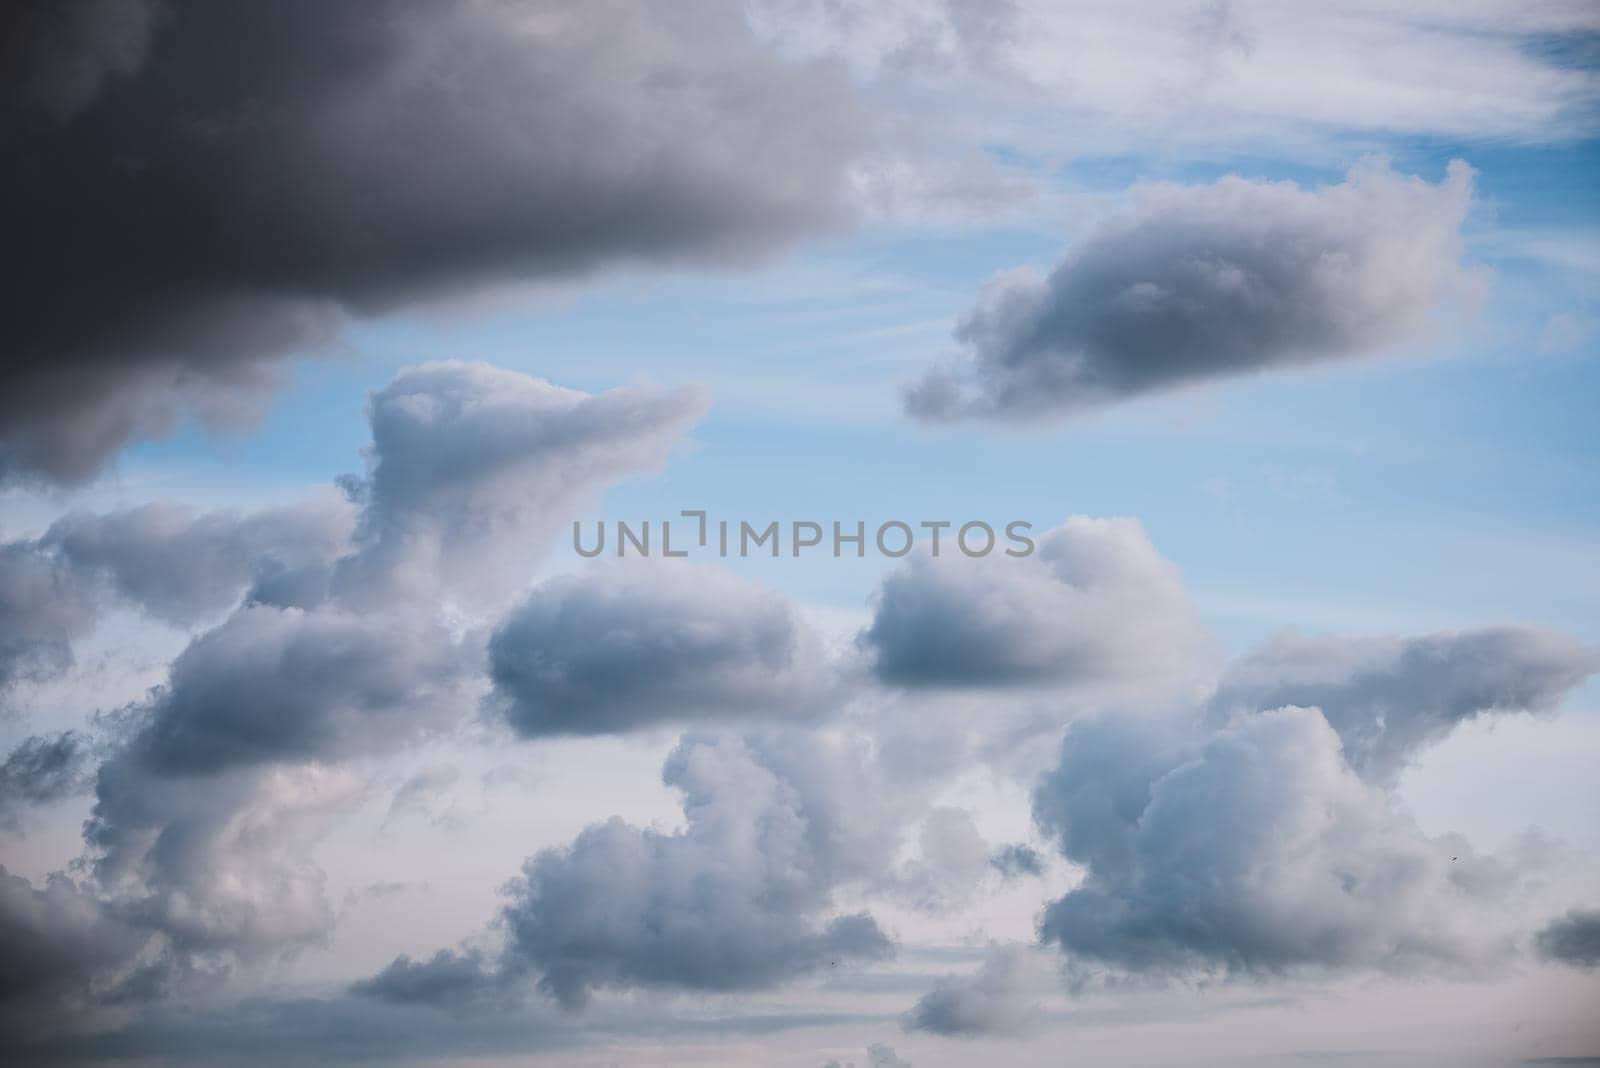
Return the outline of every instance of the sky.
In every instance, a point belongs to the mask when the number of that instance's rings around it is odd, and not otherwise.
[[[379,0],[371,4],[27,0],[5,5],[0,227],[12,256],[0,409],[0,1050],[7,1063],[832,1066],[1600,1064],[1600,519],[1600,11],[1585,2],[1008,2]],[[738,543],[776,523],[777,549]]]

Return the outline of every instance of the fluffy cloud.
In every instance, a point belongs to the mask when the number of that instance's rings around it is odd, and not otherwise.
[[[662,778],[682,793],[687,827],[671,834],[632,826],[617,818],[588,827],[567,847],[543,851],[526,862],[500,918],[507,939],[498,959],[487,963],[470,952],[447,952],[423,961],[398,960],[356,989],[389,1000],[434,1000],[450,1004],[535,977],[538,987],[569,1008],[584,1005],[596,989],[639,988],[727,991],[767,988],[840,962],[885,957],[893,947],[868,914],[828,915],[834,891],[844,883],[873,877],[896,842],[895,804],[880,795],[869,755],[859,743],[810,735],[786,734],[747,738],[688,738],[668,758]]]
[[[72,642],[92,630],[96,616],[96,598],[93,590],[67,563],[40,551],[32,542],[0,543],[0,692],[16,680],[48,676],[72,664]]]
[[[909,411],[921,417],[1023,419],[1070,415],[1133,396],[1212,378],[1369,354],[1423,333],[1436,306],[1464,283],[1460,229],[1473,191],[1470,169],[1457,161],[1439,185],[1397,174],[1381,164],[1358,166],[1343,184],[1314,190],[1231,177],[1200,187],[1154,186],[1136,189],[1132,211],[1101,223],[1047,278],[1023,268],[992,280],[957,333],[966,355],[955,367],[935,370],[906,393]]]
[[[941,805],[928,812],[918,831],[916,855],[900,867],[887,882],[911,907],[931,913],[950,911],[970,902],[986,878],[995,873],[992,847],[982,836],[970,811]]]
[[[886,957],[892,947],[875,922],[864,913],[823,919],[833,888],[858,862],[858,830],[847,823],[867,814],[839,812],[842,798],[814,792],[817,781],[790,777],[797,748],[833,766],[829,784],[844,774],[861,774],[851,753],[830,752],[825,743],[793,745],[780,761],[743,743],[689,741],[677,749],[664,767],[663,780],[683,792],[687,830],[670,835],[612,820],[586,829],[568,848],[538,854],[525,865],[504,918],[510,935],[509,961],[541,972],[540,986],[565,1005],[581,1005],[595,988],[636,986],[718,990],[766,988],[837,961]]]
[[[1177,569],[1157,552],[1136,520],[1075,517],[1039,538],[1036,553],[1024,558],[947,556],[918,558],[883,581],[872,623],[861,635],[860,643],[874,658],[876,674],[886,683],[909,686],[1065,686],[1087,688],[1141,685],[1182,675],[1202,645],[1201,630]]]
[[[327,492],[288,507],[243,514],[227,511],[202,513],[175,503],[156,503],[105,514],[74,512],[54,522],[41,538],[0,544],[0,687],[17,678],[40,678],[58,673],[72,664],[72,644],[92,632],[99,616],[114,605],[128,605],[173,625],[188,625],[214,618],[247,596],[281,597],[298,583],[326,584],[326,567],[347,544],[355,515],[345,499]]]
[[[84,835],[93,850],[95,879],[109,906],[155,946],[164,947],[162,962],[169,981],[195,971],[226,970],[232,963],[268,960],[287,950],[318,943],[326,937],[335,918],[323,873],[311,854],[334,818],[362,796],[363,778],[348,769],[316,764],[237,768],[202,776],[163,777],[122,758],[102,766],[96,786],[97,803]]]
[[[1230,666],[1208,706],[1217,720],[1290,705],[1318,708],[1340,738],[1347,762],[1366,779],[1391,785],[1420,750],[1443,739],[1460,723],[1487,714],[1549,710],[1558,698],[1600,668],[1600,652],[1560,633],[1529,627],[1502,627],[1408,638],[1312,638],[1283,634]]]
[[[98,900],[65,875],[52,876],[41,890],[0,865],[0,944],[7,948],[0,958],[0,1052],[14,1041],[45,1029],[101,1000],[113,1000],[139,978],[128,967],[143,939],[109,913]]]
[[[1060,945],[1074,966],[1171,974],[1266,974],[1302,968],[1374,968],[1396,971],[1471,968],[1508,951],[1514,938],[1506,926],[1505,905],[1533,873],[1472,852],[1461,839],[1427,837],[1384,788],[1362,781],[1344,761],[1338,736],[1316,710],[1285,708],[1246,718],[1215,732],[1125,719],[1081,721],[1069,728],[1059,767],[1042,782],[1035,795],[1035,817],[1068,858],[1088,869],[1082,885],[1048,907],[1040,930],[1045,940]]]
[[[126,739],[97,772],[95,808],[84,830],[99,885],[121,914],[169,947],[169,967],[177,974],[231,960],[259,960],[325,938],[334,917],[312,849],[364,791],[363,779],[340,762],[394,751],[454,726],[478,699],[470,684],[471,652],[428,615],[362,616],[327,607],[310,610],[263,605],[245,606],[218,627],[196,638],[172,664],[168,681],[145,702],[118,715]]]
[[[74,731],[65,731],[51,736],[32,736],[17,745],[0,765],[0,827],[15,822],[18,812],[24,806],[52,801],[76,792],[85,785],[85,768],[89,755],[85,739]]]
[[[336,595],[359,608],[373,608],[397,597],[435,597],[444,592],[493,597],[515,590],[530,576],[530,562],[554,530],[565,528],[578,508],[606,483],[663,465],[670,448],[707,405],[703,390],[633,387],[592,395],[482,363],[443,362],[407,370],[371,398],[369,414],[372,430],[368,477],[350,485],[363,503],[355,553],[341,563],[335,582]]]
[[[0,123],[12,157],[29,161],[0,178],[0,231],[7,247],[29,249],[29,270],[17,281],[0,340],[10,371],[0,402],[0,474],[82,480],[128,440],[163,432],[184,412],[223,425],[255,413],[282,357],[327,344],[346,320],[488,284],[581,274],[612,263],[742,262],[839,220],[849,164],[865,143],[865,123],[840,70],[785,61],[756,44],[736,3],[709,0],[672,8],[628,0],[574,9],[542,2],[490,4],[388,0],[351,9],[302,0],[285,4],[73,0],[62,4],[10,6],[4,17],[6,109]]]
[[[1045,973],[1024,947],[1008,946],[992,950],[976,974],[942,980],[906,1014],[903,1023],[907,1031],[923,1031],[944,1036],[1019,1036],[1036,1020],[1039,1009],[1030,998],[1042,988]]]
[[[52,584],[83,594],[86,614],[41,629],[39,613],[17,612],[19,634],[60,645],[88,625],[97,599],[128,602],[175,622],[192,622],[234,604],[232,615],[194,637],[146,699],[106,716],[109,754],[94,777],[95,805],[86,827],[84,900],[116,917],[125,949],[112,964],[140,980],[117,995],[130,1003],[167,994],[238,966],[265,963],[328,937],[335,914],[314,849],[368,789],[351,763],[391,754],[454,728],[483,700],[478,632],[449,624],[444,597],[497,574],[497,553],[527,570],[543,535],[572,517],[566,510],[610,480],[655,465],[704,401],[698,393],[637,388],[594,397],[481,365],[439,364],[404,373],[372,399],[371,471],[347,501],[317,498],[294,508],[240,515],[154,506],[102,516],[70,515],[39,540],[5,547],[19,580],[1,585],[20,606],[53,604]],[[45,790],[43,749],[11,759],[21,792]],[[37,899],[39,910],[62,905],[60,894]]]
[[[281,586],[287,577],[327,564],[345,548],[353,529],[355,513],[347,500],[325,492],[291,506],[241,514],[229,511],[201,513],[183,505],[163,501],[103,515],[73,513],[53,523],[38,545],[62,558],[84,581],[102,582],[114,596],[160,619],[180,625],[202,621],[235,606],[243,593],[255,586]]]
[[[1043,876],[1045,862],[1043,857],[1034,849],[1026,844],[1012,843],[1004,846],[990,858],[989,864],[1007,880],[1027,876]]]
[[[1582,968],[1600,968],[1600,910],[1575,910],[1553,920],[1538,932],[1536,939],[1537,948],[1547,958]]]
[[[392,749],[458,719],[466,703],[459,689],[466,667],[462,647],[433,622],[397,616],[380,618],[259,605],[247,607],[191,643],[172,665],[168,682],[141,713],[145,721],[129,747],[142,766],[162,774],[191,774],[276,761],[332,759]]]
[[[838,689],[818,639],[783,598],[721,570],[668,562],[603,569],[542,584],[502,625],[488,645],[497,707],[523,736],[620,732],[667,722],[819,717],[837,700]]]

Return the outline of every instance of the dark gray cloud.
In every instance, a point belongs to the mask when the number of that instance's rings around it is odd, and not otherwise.
[[[12,1038],[21,1039],[69,1019],[97,1001],[112,1000],[132,977],[128,966],[142,939],[105,909],[101,902],[65,875],[52,876],[41,889],[0,866],[0,994],[0,1052],[4,1051]]]
[[[1028,557],[968,558],[952,551],[918,558],[883,580],[872,623],[860,636],[861,646],[873,655],[877,676],[887,683],[910,686],[1148,686],[1183,674],[1203,643],[1197,618],[1176,567],[1157,552],[1136,520],[1075,517],[1037,539],[1037,551]]]
[[[1600,910],[1575,909],[1553,920],[1537,933],[1536,944],[1541,954],[1550,959],[1581,968],[1600,968]]]
[[[9,103],[14,110],[30,111],[57,118],[66,118],[87,106],[108,83],[136,72],[145,60],[157,5],[145,0],[96,0],[92,2],[15,4],[6,9],[0,56]]]
[[[818,718],[828,713],[841,693],[816,635],[782,597],[721,570],[668,561],[597,570],[544,583],[505,622],[488,643],[496,706],[522,736],[621,732],[670,722],[748,719]]]
[[[961,1037],[996,1036],[1019,1037],[1038,1019],[1039,1009],[1032,997],[1041,989],[1042,971],[1024,948],[1017,945],[992,949],[977,973],[943,979],[907,1013],[902,1022],[906,1030]]]
[[[532,562],[554,531],[565,530],[577,511],[605,484],[664,465],[669,450],[707,407],[703,390],[630,387],[592,395],[484,363],[436,362],[404,371],[370,399],[372,434],[367,478],[348,483],[362,506],[355,553],[340,563],[335,579],[335,595],[361,610],[377,607],[399,598],[472,597],[494,599],[518,592],[532,574]]]
[[[17,745],[0,765],[0,826],[14,823],[21,809],[30,805],[50,802],[74,794],[87,785],[86,774],[90,754],[86,739],[75,731],[64,731],[51,736],[32,736]]]
[[[1010,272],[991,281],[957,335],[966,352],[954,366],[936,369],[907,391],[907,407],[918,417],[1028,419],[1067,416],[1133,396],[1212,378],[1367,354],[1422,334],[1435,307],[1462,282],[1460,230],[1472,192],[1472,170],[1457,161],[1438,186],[1396,174],[1384,165],[1363,164],[1342,184],[1316,190],[1231,177],[1200,187],[1153,186],[1136,189],[1131,211],[1098,225],[1046,278],[1027,268]]]
[[[1600,668],[1600,651],[1557,632],[1532,627],[1504,626],[1410,638],[1322,638],[1283,634],[1231,665],[1209,703],[1210,715],[1219,720],[1289,705],[1318,708],[1340,737],[1346,759],[1364,779],[1393,784],[1417,752],[1443,739],[1459,724],[1482,715],[1550,709],[1561,696]]]
[[[488,961],[471,951],[441,953],[425,961],[399,960],[355,989],[388,1000],[435,1000],[447,1005],[530,982],[568,1008],[584,1006],[595,990],[630,988],[729,991],[768,988],[829,966],[890,955],[891,941],[868,914],[829,915],[832,896],[841,884],[874,876],[899,833],[891,805],[879,796],[869,754],[858,744],[796,733],[748,738],[686,738],[668,758],[662,778],[682,793],[686,828],[669,834],[614,819],[585,828],[568,846],[542,851],[526,862],[499,920],[506,941],[498,957]]]
[[[348,320],[486,285],[576,275],[613,263],[740,263],[840,220],[850,164],[865,144],[865,124],[841,69],[785,61],[757,44],[733,0],[703,0],[671,8],[630,0],[578,7],[538,2],[491,4],[382,0],[368,4],[71,0],[5,6],[0,143],[12,165],[0,180],[0,232],[7,248],[27,250],[28,269],[14,280],[0,341],[7,373],[0,397],[0,475],[85,479],[128,440],[163,432],[185,414],[213,424],[232,424],[257,412],[284,356],[325,347]]]
[[[1041,925],[1042,938],[1063,948],[1073,968],[1173,974],[1270,974],[1298,969],[1469,970],[1508,954],[1515,942],[1509,905],[1537,879],[1537,867],[1476,855],[1462,839],[1425,835],[1385,788],[1361,780],[1344,760],[1338,736],[1315,709],[1285,708],[1245,718],[1219,730],[1118,718],[1075,722],[1067,733],[1060,764],[1035,791],[1035,817],[1066,857],[1088,869],[1082,885],[1048,907]]]

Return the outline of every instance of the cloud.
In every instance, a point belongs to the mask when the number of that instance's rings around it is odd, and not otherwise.
[[[15,823],[19,810],[28,805],[47,803],[76,793],[86,785],[85,772],[89,754],[85,738],[73,731],[64,731],[51,736],[31,736],[16,746],[0,765],[0,827]]]
[[[659,464],[683,424],[703,406],[698,392],[635,388],[594,397],[481,365],[437,364],[406,372],[373,398],[371,471],[349,500],[320,497],[286,509],[201,514],[166,505],[63,519],[38,540],[0,547],[11,580],[0,585],[17,612],[5,624],[31,642],[54,641],[64,656],[101,603],[127,602],[174,622],[194,622],[232,606],[232,614],[194,637],[146,698],[104,716],[109,752],[93,777],[95,798],[79,866],[94,878],[74,891],[115,918],[125,947],[114,967],[129,974],[115,996],[130,1006],[189,990],[241,966],[254,968],[327,939],[336,915],[315,849],[366,794],[370,772],[350,765],[392,755],[457,728],[484,697],[481,632],[460,626],[443,597],[492,573],[499,552],[529,569],[542,534],[572,518],[563,510],[622,474]],[[42,747],[7,764],[38,794],[47,754]],[[59,604],[58,588],[82,597],[83,612],[55,621],[28,606]],[[401,789],[396,812],[438,784],[438,773]],[[105,1009],[109,988],[98,978],[82,1012]],[[60,894],[41,899],[43,909],[70,905]]]
[[[1291,11],[1272,5],[1234,3],[1161,7],[1157,16],[1131,28],[1116,0],[1083,0],[1067,5],[1038,0],[980,4],[927,0],[887,5],[858,0],[759,0],[774,33],[848,59],[863,81],[914,98],[921,114],[938,118],[936,130],[992,139],[1003,133],[1011,147],[1039,157],[1067,143],[1087,156],[1206,158],[1255,154],[1324,161],[1374,137],[1414,136],[1451,143],[1496,141],[1528,145],[1580,140],[1593,131],[1596,78],[1581,59],[1600,20],[1582,1],[1509,6],[1496,2],[1450,3],[1439,0]]]
[[[1585,910],[1575,909],[1551,921],[1535,936],[1538,951],[1547,958],[1581,968],[1600,968],[1600,910]]]
[[[1285,633],[1231,665],[1209,702],[1210,714],[1219,720],[1290,705],[1318,708],[1340,738],[1345,758],[1363,778],[1392,785],[1419,751],[1443,739],[1458,725],[1482,715],[1549,710],[1562,695],[1600,668],[1600,652],[1560,633],[1531,627],[1506,626],[1409,638],[1311,638]]]
[[[869,1068],[912,1068],[912,1064],[898,1056],[893,1048],[883,1043],[874,1043],[867,1048]]]
[[[453,807],[448,800],[450,792],[460,778],[459,769],[449,763],[422,768],[405,780],[395,791],[391,799],[385,823],[386,826],[402,816],[413,813],[420,814],[436,824],[449,824],[455,821]]]
[[[672,722],[754,719],[815,719],[828,713],[841,695],[818,638],[783,598],[725,571],[672,561],[607,568],[545,582],[508,618],[488,643],[496,707],[524,737],[622,732]]]
[[[1375,969],[1404,972],[1475,969],[1510,952],[1507,908],[1536,872],[1473,853],[1460,838],[1426,836],[1387,790],[1360,779],[1344,760],[1338,736],[1316,709],[1282,708],[1243,719],[1214,731],[1123,718],[1075,722],[1068,730],[1059,767],[1044,779],[1035,793],[1035,818],[1068,858],[1088,869],[1082,885],[1049,906],[1040,927],[1043,940],[1059,945],[1080,974],[1097,965],[1118,973],[1265,975],[1300,969]]]
[[[866,913],[829,915],[835,888],[873,875],[898,834],[892,805],[878,799],[868,756],[860,745],[802,733],[744,738],[687,738],[669,755],[662,779],[682,793],[686,827],[672,834],[633,826],[617,818],[589,826],[567,846],[541,851],[526,862],[499,920],[506,942],[497,958],[487,962],[470,951],[439,954],[422,962],[403,958],[355,988],[370,997],[455,1002],[484,990],[515,988],[530,979],[566,1008],[583,1007],[596,990],[629,988],[725,991],[766,989],[820,969],[890,955],[893,944]]]
[[[363,504],[355,554],[341,562],[335,578],[335,595],[358,608],[371,609],[399,597],[428,598],[446,594],[491,598],[517,591],[531,574],[531,561],[553,533],[570,523],[576,511],[606,484],[631,474],[659,469],[687,427],[704,413],[708,398],[700,388],[665,389],[637,386],[594,395],[558,387],[544,380],[483,363],[430,363],[402,372],[369,402],[372,437],[367,478],[349,484]]]
[[[932,913],[951,911],[971,902],[986,877],[993,873],[991,844],[983,838],[969,810],[940,805],[930,810],[922,820],[917,839],[917,855],[891,874],[886,881],[913,908]]]
[[[232,425],[258,414],[285,357],[326,347],[348,321],[501,283],[570,277],[615,264],[740,264],[844,220],[849,166],[867,143],[867,123],[842,72],[831,65],[789,62],[756,43],[735,3],[707,0],[671,10],[632,0],[582,7],[389,0],[352,9],[303,0],[278,4],[77,0],[7,10],[4,139],[25,166],[5,169],[0,226],[7,247],[28,249],[30,270],[16,284],[0,342],[10,368],[0,402],[0,476],[84,480],[128,441],[164,433],[188,413],[212,425]]]
[[[0,944],[7,948],[0,956],[0,1018],[6,1038],[0,1038],[0,1051],[11,1041],[45,1029],[97,1000],[112,999],[129,978],[127,967],[142,940],[104,908],[98,900],[65,875],[53,875],[41,890],[0,865]]]
[[[1030,998],[1041,989],[1044,974],[1023,946],[993,948],[976,974],[943,979],[907,1013],[902,1023],[906,1030],[961,1037],[993,1036],[1020,1037],[1037,1019],[1040,1009]]]
[[[1026,844],[1012,843],[1004,846],[990,857],[989,864],[1007,880],[1028,876],[1040,876],[1044,874],[1044,858],[1034,849]]]
[[[1028,268],[992,280],[956,334],[966,351],[957,365],[934,370],[907,391],[907,408],[919,418],[1033,419],[1070,416],[1139,395],[1214,378],[1368,355],[1424,333],[1436,305],[1465,286],[1460,230],[1472,193],[1472,170],[1457,161],[1437,186],[1370,162],[1353,170],[1343,184],[1316,189],[1229,177],[1207,186],[1145,186],[1134,191],[1132,211],[1103,221],[1045,278]]]
[[[281,586],[287,577],[327,564],[347,546],[356,516],[348,501],[326,492],[294,505],[242,514],[226,510],[201,513],[178,503],[158,502],[100,515],[73,513],[53,523],[39,543],[41,549],[54,551],[85,581],[103,582],[117,599],[135,605],[156,618],[178,625],[203,621],[237,605],[242,594],[256,585]]]
[[[42,552],[31,542],[0,543],[0,692],[17,680],[47,677],[72,664],[72,642],[91,631],[96,617],[96,600],[93,589],[64,562]]]
[[[326,568],[347,543],[355,515],[347,500],[326,492],[291,506],[241,514],[231,511],[198,512],[184,505],[160,502],[103,514],[73,512],[54,522],[40,538],[0,543],[0,687],[18,679],[41,679],[64,672],[73,662],[73,643],[91,633],[100,617],[113,606],[128,605],[172,625],[183,626],[213,619],[247,596],[282,597],[297,585],[326,583]]]
[[[1022,558],[918,557],[883,581],[872,622],[858,639],[873,657],[877,676],[886,683],[914,687],[1043,686],[1080,688],[1142,686],[1185,673],[1204,642],[1195,613],[1176,568],[1155,550],[1137,520],[1075,517],[1039,538],[1037,552]]]
[[[396,959],[374,976],[351,985],[350,993],[395,1004],[416,1004],[440,1007],[465,1007],[486,998],[501,998],[505,990],[489,963],[479,951],[440,950],[427,960],[415,961],[404,955]]]
[[[129,747],[142,766],[161,774],[182,775],[275,761],[337,758],[392,750],[424,732],[456,722],[466,703],[459,689],[466,666],[462,648],[434,623],[398,617],[378,618],[261,605],[244,608],[220,626],[194,640],[172,664],[169,681],[142,712],[145,722]]]
[[[336,917],[326,892],[326,877],[312,855],[336,816],[346,814],[364,792],[363,777],[346,768],[321,764],[238,767],[201,776],[163,777],[126,758],[112,758],[99,771],[94,812],[85,829],[96,881],[110,906],[155,945],[165,946],[166,963],[176,978],[193,971],[211,972],[237,962],[256,963],[325,940]]]
[[[580,1006],[597,987],[657,987],[721,991],[767,988],[837,962],[887,957],[891,942],[868,914],[822,917],[844,860],[832,839],[853,833],[830,819],[836,799],[815,797],[744,744],[687,742],[669,758],[662,778],[683,792],[687,830],[667,835],[614,820],[586,828],[569,847],[538,854],[525,865],[504,916],[511,940],[507,960],[539,970],[541,987],[564,1005]],[[812,747],[816,756],[830,756],[823,747]]]
[[[313,851],[334,822],[365,794],[364,778],[342,762],[395,752],[455,726],[478,700],[471,684],[472,652],[428,615],[361,616],[326,607],[312,610],[251,604],[191,642],[147,701],[117,714],[124,739],[95,777],[95,806],[84,831],[98,884],[121,915],[166,944],[176,974],[228,960],[258,961],[324,939],[335,917]]]

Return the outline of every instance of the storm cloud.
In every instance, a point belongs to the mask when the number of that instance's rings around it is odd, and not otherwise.
[[[537,588],[492,637],[489,646],[496,707],[522,736],[622,732],[670,722],[746,719],[817,718],[828,713],[841,692],[816,636],[785,599],[722,570],[672,562],[640,563],[551,580]]]
[[[1136,519],[1075,517],[1039,538],[1037,551],[1026,558],[921,556],[883,580],[872,623],[859,637],[882,682],[913,687],[1041,686],[1089,688],[1141,685],[1183,674],[1203,644],[1196,614],[1175,566],[1159,554]]]
[[[0,476],[84,480],[128,441],[163,433],[188,414],[212,425],[235,424],[258,413],[285,357],[326,347],[350,320],[495,284],[574,276],[613,264],[742,263],[842,220],[849,165],[866,143],[866,122],[840,69],[785,61],[756,43],[736,3],[708,0],[671,8],[630,0],[573,8],[548,3],[488,4],[388,0],[352,7],[299,0],[278,4],[72,0],[6,6],[0,143],[13,164],[0,179],[0,232],[7,247],[27,250],[27,270],[16,274],[0,340],[7,377],[0,399]]]
[[[1549,711],[1560,697],[1600,668],[1600,651],[1561,633],[1532,627],[1506,626],[1405,638],[1322,638],[1283,634],[1231,664],[1208,706],[1217,720],[1290,705],[1318,708],[1339,736],[1346,760],[1363,778],[1392,785],[1419,751],[1445,738],[1457,725],[1483,715]]]
[[[1463,287],[1461,228],[1472,194],[1472,169],[1455,161],[1439,185],[1397,174],[1382,163],[1354,168],[1344,183],[1310,190],[1285,182],[1259,182],[1231,176],[1206,186],[1155,185],[1135,188],[1131,210],[1097,225],[1047,277],[1027,267],[1000,275],[989,283],[956,334],[964,353],[953,365],[932,370],[905,394],[909,412],[924,419],[980,418],[1022,420],[1069,416],[1132,397],[1209,379],[1367,355],[1422,335],[1437,305]]]

